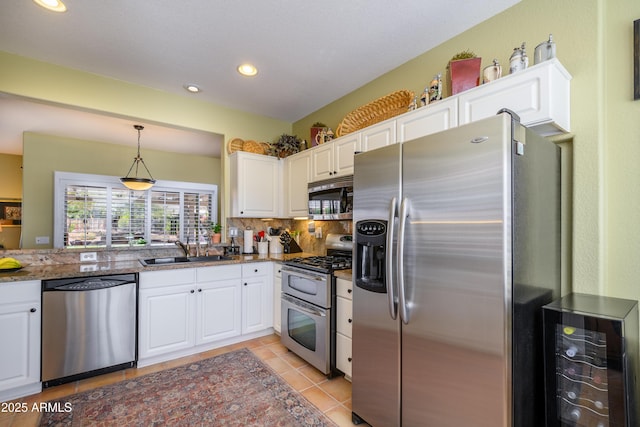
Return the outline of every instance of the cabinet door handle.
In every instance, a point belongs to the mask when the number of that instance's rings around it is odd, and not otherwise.
[[[348,289],[347,292],[350,294],[353,292],[352,289]]]
[[[245,281],[244,286],[247,286],[247,283]]]
[[[244,212],[242,211],[239,212],[242,214],[244,214]]]
[[[334,173],[335,176],[337,173],[337,171],[332,172]]]
[[[34,313],[38,310],[35,308],[31,308],[30,311],[32,313]]]
[[[352,362],[352,358],[350,357],[346,360],[348,360],[348,362]]]
[[[191,289],[193,290],[190,290],[190,293],[193,293],[191,294],[195,293],[195,290]]]
[[[254,272],[257,273],[258,271],[258,269],[254,269]]]
[[[202,289],[200,288],[199,287],[198,292],[202,292]]]
[[[348,319],[348,323],[352,323],[353,320],[350,318]]]

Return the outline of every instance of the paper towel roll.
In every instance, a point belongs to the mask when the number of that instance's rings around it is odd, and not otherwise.
[[[244,233],[244,238],[243,253],[253,253],[253,234],[254,234],[253,230],[245,230]]]

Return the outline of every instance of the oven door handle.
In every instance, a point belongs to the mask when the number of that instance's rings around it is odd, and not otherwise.
[[[286,269],[284,266],[281,271],[283,273],[287,273],[290,275],[292,275],[305,278],[306,279],[317,281],[323,281],[326,279],[323,277],[321,277],[313,275],[307,274],[297,269],[296,270],[290,269]]]
[[[326,317],[326,313],[319,310],[308,308],[310,307],[299,305],[301,304],[286,295],[282,294],[282,299],[287,302],[294,306],[295,308],[296,309],[307,314],[313,315],[321,317]]]

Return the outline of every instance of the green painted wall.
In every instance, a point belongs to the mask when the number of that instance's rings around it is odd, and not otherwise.
[[[52,247],[53,239],[53,173],[58,171],[118,176],[125,176],[136,154],[135,147],[66,138],[26,132],[24,136],[24,177],[23,222],[23,248],[43,248]],[[217,158],[183,154],[144,149],[143,154],[145,162],[156,179],[203,183],[221,185],[221,159]],[[49,236],[51,245],[35,245],[35,236]]]
[[[22,199],[22,156],[18,155],[2,154],[0,152],[0,199]]]
[[[182,96],[43,62],[0,51],[0,92],[73,107],[138,119],[143,122],[147,121],[190,129],[222,134],[225,142],[235,137],[260,141],[270,141],[283,133],[291,133],[291,123],[240,111],[201,101],[194,95],[186,94]],[[226,153],[222,158],[222,178],[223,212],[228,209],[227,201],[229,172]],[[29,172],[25,172],[25,180],[30,180]]]
[[[335,128],[345,115],[359,106],[399,89],[408,89],[420,94],[433,75],[444,72],[451,56],[460,50],[471,49],[483,58],[483,68],[496,57],[503,66],[503,72],[508,73],[508,60],[513,48],[525,41],[531,59],[535,47],[552,33],[557,44],[557,56],[573,77],[571,84],[571,118],[572,134],[560,141],[564,153],[565,181],[571,191],[564,198],[569,214],[564,226],[568,232],[564,243],[571,289],[578,292],[607,295],[638,300],[640,296],[640,226],[638,222],[640,207],[640,129],[640,101],[633,101],[633,20],[640,19],[640,3],[635,0],[619,0],[614,2],[602,0],[524,0],[517,5],[406,63],[355,91],[294,123],[292,132],[308,138],[309,126],[318,120]]]
[[[508,59],[514,47],[526,40],[531,57],[535,46],[553,32],[559,59],[573,76],[571,98],[572,132],[561,145],[564,149],[566,177],[572,191],[565,198],[570,214],[565,227],[572,232],[566,242],[572,290],[639,300],[640,254],[640,227],[637,222],[640,205],[640,169],[637,165],[640,154],[640,102],[632,101],[632,21],[640,17],[640,3],[635,0],[523,0],[519,4],[406,63],[292,125],[202,102],[190,96],[178,96],[0,52],[0,91],[33,98],[190,128],[224,134],[226,140],[235,137],[268,141],[283,132],[291,132],[307,139],[310,125],[315,121],[321,121],[335,128],[342,118],[353,109],[388,93],[405,88],[420,93],[435,73],[444,73],[449,58],[460,50],[471,49],[483,58],[483,68],[496,57],[507,71]],[[222,165],[226,191],[228,173],[224,155]]]

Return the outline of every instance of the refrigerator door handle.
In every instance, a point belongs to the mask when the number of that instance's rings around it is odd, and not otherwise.
[[[397,208],[397,198],[393,197],[390,202],[386,241],[386,253],[385,260],[387,292],[388,296],[389,310],[390,317],[395,320],[397,317],[397,308],[395,292],[393,261],[393,241],[395,229],[395,223]]]
[[[399,300],[399,306],[400,316],[404,324],[409,324],[409,313],[407,305],[405,293],[403,256],[404,248],[404,242],[407,216],[409,216],[410,202],[409,198],[403,198],[400,208],[399,217],[397,252],[397,276]]]

